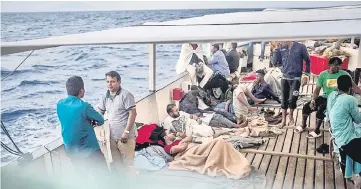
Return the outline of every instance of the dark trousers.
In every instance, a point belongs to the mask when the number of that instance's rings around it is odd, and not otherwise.
[[[208,90],[209,89],[217,88],[221,88],[221,89],[224,95],[225,94],[228,88],[229,81],[222,75],[218,73],[214,73],[216,74],[205,84],[204,89]]]
[[[281,107],[282,109],[286,109],[290,108],[291,109],[295,109],[297,106],[297,102],[299,94],[300,84],[301,84],[300,80],[290,80],[282,79],[281,82],[282,99],[281,103]]]
[[[345,145],[340,148],[341,163],[341,168],[343,173],[345,173],[346,155],[348,155],[352,160],[356,162],[361,163],[361,152],[360,148],[361,144],[361,138],[357,138],[352,140],[347,144]]]
[[[303,107],[302,114],[305,115],[309,116],[312,112],[316,111],[316,118],[320,120],[323,120],[325,118],[325,114],[327,102],[327,99],[321,96],[319,96],[315,101],[315,110],[312,110],[310,107],[310,103],[312,102],[307,102]]]

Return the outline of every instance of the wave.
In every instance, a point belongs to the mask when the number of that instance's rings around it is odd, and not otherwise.
[[[58,84],[61,82],[55,81],[45,81],[33,80],[31,81],[25,80],[23,81],[22,81],[18,87],[24,86],[28,86],[43,85],[47,85]]]
[[[80,53],[82,54],[78,56],[75,60],[75,61],[79,61],[84,59],[90,56],[89,55],[88,53]]]
[[[24,74],[29,73],[43,73],[37,70],[29,70],[31,69],[25,70],[17,70],[13,72],[14,71],[5,70],[1,69],[1,76],[4,77],[9,74],[12,73],[12,76]]]
[[[1,120],[4,122],[9,122],[14,120],[18,120],[19,118],[29,114],[33,114],[38,115],[51,112],[51,109],[49,108],[40,108],[38,109],[28,109],[12,110],[8,110],[1,113]]]
[[[146,78],[136,77],[132,77],[132,80],[146,80]]]
[[[20,97],[19,99],[24,99],[33,98],[40,95],[47,94],[61,94],[65,91],[57,90],[53,90],[51,91],[42,91],[38,92],[25,95]]]

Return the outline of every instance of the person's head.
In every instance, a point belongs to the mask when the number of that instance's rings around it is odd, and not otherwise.
[[[174,133],[166,133],[163,138],[164,138],[166,144],[169,144],[174,142],[176,138],[176,134]]]
[[[341,75],[343,76],[339,76],[337,80],[337,84],[339,91],[341,91],[345,93],[349,93],[352,87],[352,80],[350,76],[348,75]]]
[[[238,47],[237,43],[232,43],[231,46],[232,44],[232,49],[237,49],[237,45]]]
[[[83,98],[85,93],[84,87],[84,83],[81,77],[77,76],[71,76],[66,82],[66,86],[67,94],[72,96],[76,96],[80,98]]]
[[[198,48],[198,44],[194,43],[190,43],[191,47],[192,45],[193,50],[196,50]]]
[[[105,74],[106,78],[107,86],[110,92],[114,92],[113,93],[118,91],[120,87],[121,82],[121,78],[118,72],[114,71],[111,71]]]
[[[168,115],[174,118],[178,118],[180,115],[179,110],[175,104],[168,104],[167,107],[167,111]]]
[[[213,44],[212,47],[211,51],[213,54],[219,50],[220,50],[220,48],[218,44]]]
[[[292,41],[283,41],[280,43],[282,47],[290,47],[292,43]]]
[[[338,57],[332,57],[329,61],[328,63],[329,67],[329,71],[331,74],[335,74],[335,73],[339,72],[341,64],[342,64],[342,60]]]
[[[258,83],[264,81],[264,77],[266,73],[265,72],[263,69],[259,69],[261,70],[257,70],[256,73],[256,82]]]

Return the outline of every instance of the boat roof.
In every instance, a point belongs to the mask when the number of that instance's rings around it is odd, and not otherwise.
[[[292,10],[282,10],[243,12],[209,15],[186,19],[162,22],[149,22],[141,25],[104,30],[99,31],[61,36],[56,36],[40,39],[22,41],[6,42],[1,42],[1,55],[4,55],[28,51],[62,46],[83,45],[126,44],[169,43],[182,43],[195,42],[199,43],[210,42],[255,41],[286,40],[322,39],[329,38],[345,38],[357,36],[361,36],[361,5],[350,6],[318,9]]]

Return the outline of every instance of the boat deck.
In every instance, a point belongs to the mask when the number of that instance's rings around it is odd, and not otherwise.
[[[260,171],[265,173],[267,181],[265,189],[329,189],[333,188],[338,189],[345,189],[346,187],[342,174],[336,162],[330,161],[330,155],[328,154],[323,155],[317,152],[316,148],[325,143],[329,144],[330,134],[327,128],[321,127],[322,137],[315,139],[309,139],[305,136],[315,128],[315,113],[313,113],[308,120],[308,126],[310,130],[300,133],[294,133],[292,128],[285,128],[283,134],[273,138],[269,138],[268,142],[256,149],[250,149],[253,150],[257,150],[262,153],[244,153],[253,166]],[[301,89],[301,93],[312,94],[315,83],[318,77],[312,76],[309,84],[305,86]],[[297,108],[294,113],[296,125],[300,125],[302,121],[302,108]],[[280,107],[275,108],[269,107],[269,109],[273,110],[277,113],[280,112]],[[272,154],[267,154],[268,151]]]

